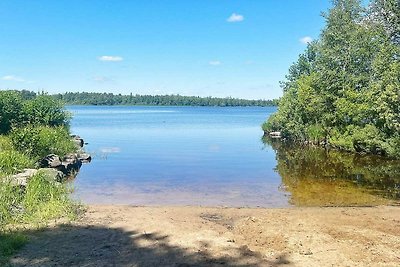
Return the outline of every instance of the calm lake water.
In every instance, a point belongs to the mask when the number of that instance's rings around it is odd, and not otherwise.
[[[88,144],[84,149],[93,155],[92,162],[83,166],[74,182],[74,197],[85,203],[94,204],[169,205],[190,205],[283,207],[293,205],[358,205],[385,204],[392,199],[398,199],[399,195],[400,165],[398,161],[378,162],[380,173],[371,174],[371,166],[375,166],[377,159],[369,160],[369,166],[351,163],[354,157],[349,155],[327,153],[321,150],[290,148],[269,140],[262,140],[263,133],[260,126],[270,114],[277,110],[273,107],[143,107],[71,106],[67,109],[74,114],[71,130],[85,139]],[[382,164],[388,167],[382,171]]]

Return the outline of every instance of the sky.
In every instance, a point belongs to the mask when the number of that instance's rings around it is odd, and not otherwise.
[[[236,97],[250,99],[271,99],[280,97],[282,93],[279,83],[286,75],[290,66],[304,50],[308,42],[318,37],[325,23],[320,13],[330,8],[330,0],[137,0],[133,1],[123,0],[48,0],[0,0],[0,89],[25,89],[50,93],[87,91],[92,92],[108,92],[126,94],[173,94],[224,97]]]

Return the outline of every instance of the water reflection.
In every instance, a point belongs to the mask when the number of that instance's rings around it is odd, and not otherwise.
[[[262,140],[264,144],[269,145],[275,150],[277,162],[276,170],[282,178],[283,188],[288,191],[291,195],[289,200],[291,204],[299,206],[356,206],[390,204],[399,204],[400,194],[400,160],[390,160],[378,157],[372,156],[361,155],[313,147],[301,147],[265,137]]]

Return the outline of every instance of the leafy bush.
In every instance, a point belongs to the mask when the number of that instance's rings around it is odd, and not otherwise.
[[[29,124],[35,125],[58,126],[68,126],[70,118],[70,114],[65,111],[63,104],[59,101],[48,95],[43,94],[25,102],[24,103],[23,108],[23,112],[25,121]]]
[[[11,129],[14,124],[21,122],[22,113],[21,113],[23,102],[20,94],[14,91],[0,91],[0,134],[8,133]]]
[[[353,140],[352,136],[353,128],[355,128],[351,126],[352,127],[347,127],[352,129],[348,129],[343,133],[341,132],[337,129],[333,129],[330,134],[330,136],[329,143],[334,147],[343,150],[350,151],[354,152]]]
[[[275,113],[271,115],[267,121],[263,123],[262,128],[263,130],[268,132],[277,131],[281,130],[282,127],[278,117],[277,114],[278,113]]]
[[[22,151],[26,151],[26,153],[37,160],[47,155],[52,153],[60,155],[64,155],[71,152],[75,151],[76,147],[69,135],[68,129],[61,126],[57,127],[41,126],[31,126],[33,125],[22,128],[17,128],[12,131],[11,136],[13,144],[18,150]]]
[[[318,124],[316,124],[309,126],[307,129],[308,138],[312,141],[318,143],[324,139],[326,135],[326,131],[325,130],[322,126]]]
[[[388,145],[383,138],[381,132],[373,125],[367,125],[363,128],[359,128],[354,132],[353,137],[353,144],[355,151],[360,152],[366,153],[381,154],[386,155],[386,149]]]

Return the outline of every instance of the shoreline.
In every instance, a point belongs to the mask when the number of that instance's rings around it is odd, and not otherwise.
[[[281,264],[289,266],[325,266],[329,265],[352,266],[398,266],[400,251],[400,206],[354,207],[323,207],[245,208],[182,206],[139,206],[117,205],[90,205],[81,219],[74,223],[57,226],[38,233],[32,233],[31,242],[10,261],[16,266],[50,266],[55,265],[84,266],[194,266],[275,266]]]

